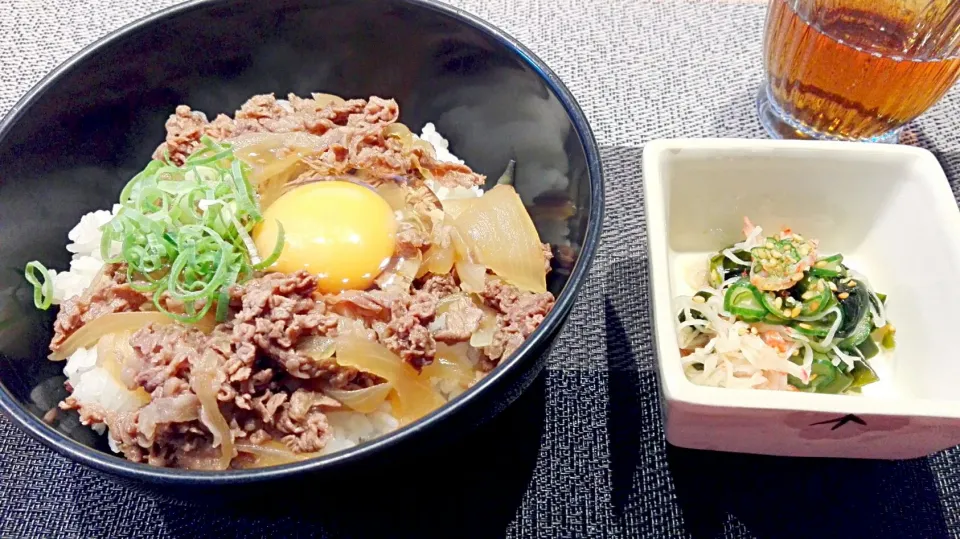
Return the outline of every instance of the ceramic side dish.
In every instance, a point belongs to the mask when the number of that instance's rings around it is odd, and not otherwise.
[[[896,459],[919,457],[960,443],[960,369],[954,340],[960,325],[960,287],[955,283],[960,271],[960,212],[945,176],[933,154],[912,147],[831,142],[690,139],[653,141],[644,149],[645,204],[658,362],[668,442],[681,447],[775,455]],[[897,347],[874,362],[882,380],[864,389],[863,395],[831,395],[751,389],[733,389],[695,386],[682,371],[673,298],[693,293],[687,279],[692,267],[705,264],[708,254],[742,239],[740,231],[745,214],[768,231],[786,226],[820,241],[821,253],[842,252],[848,265],[869,276],[874,286],[888,293],[888,317],[897,326]]]

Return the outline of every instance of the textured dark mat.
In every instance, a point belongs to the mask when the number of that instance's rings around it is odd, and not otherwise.
[[[954,449],[926,459],[898,462],[795,459],[709,453],[668,448],[664,440],[653,370],[641,187],[641,145],[652,138],[684,136],[764,137],[753,109],[754,90],[761,79],[760,42],[765,1],[759,0],[459,0],[452,2],[503,27],[538,53],[572,89],[587,113],[603,149],[608,201],[604,242],[582,296],[538,383],[499,418],[463,439],[426,451],[419,460],[425,471],[387,471],[373,484],[316,484],[315,493],[296,500],[253,499],[258,509],[238,506],[216,509],[124,486],[52,454],[0,417],[0,537],[108,537],[297,536],[592,537],[603,536],[724,538],[909,537],[925,538],[960,537],[960,450]],[[0,11],[0,115],[41,76],[80,47],[128,21],[175,2],[167,0],[80,2],[76,0],[12,0],[14,6]],[[909,131],[905,141],[934,150],[960,196],[960,96],[954,91]]]

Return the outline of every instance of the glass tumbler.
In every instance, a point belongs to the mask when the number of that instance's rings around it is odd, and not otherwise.
[[[960,73],[960,0],[770,0],[766,22],[764,42],[765,82],[758,95],[758,112],[762,123],[770,135],[777,138],[796,138],[896,142],[903,127],[937,102],[951,87]]]

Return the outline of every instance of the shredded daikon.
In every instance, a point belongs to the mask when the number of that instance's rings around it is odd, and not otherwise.
[[[836,346],[832,346],[832,351],[836,354],[836,358],[833,359],[834,366],[838,366],[841,361],[845,364],[845,370],[848,371],[852,370],[854,366],[854,362],[860,358],[846,354]]]
[[[872,301],[870,303],[870,311],[873,318],[874,325],[879,328],[886,326],[887,322],[886,312],[884,304],[880,300],[870,282],[861,274],[853,270],[848,270],[849,275],[864,285]]]
[[[733,254],[733,249],[726,249],[722,251],[723,255],[735,263],[739,265],[746,266],[750,266],[750,263],[739,258]]]
[[[677,336],[681,348],[686,350],[701,338],[708,338],[706,343],[694,349],[682,359],[682,364],[689,379],[699,385],[734,388],[776,388],[787,375],[792,375],[805,382],[809,379],[809,363],[802,366],[795,364],[789,359],[796,347],[790,348],[784,353],[771,346],[751,330],[760,331],[748,323],[737,320],[723,309],[723,299],[726,289],[734,280],[728,280],[718,289],[703,287],[697,290],[698,296],[685,296],[677,298],[676,306],[683,319],[677,326]],[[694,312],[703,318],[694,318]],[[812,350],[809,357],[812,362]]]
[[[746,236],[745,240],[734,245],[733,249],[738,250],[744,250],[748,251],[760,245],[763,240],[763,229],[759,226],[754,226],[750,232]]]
[[[821,347],[826,348],[830,347],[837,332],[841,326],[842,320],[839,307],[834,306],[825,313],[828,315],[832,312],[836,315],[830,329],[824,339],[820,344]]]

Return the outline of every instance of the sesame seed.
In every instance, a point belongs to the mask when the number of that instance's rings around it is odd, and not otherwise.
[[[793,238],[798,242],[803,242],[805,241],[803,237],[801,235],[797,234],[793,234]]]
[[[704,297],[697,295],[692,298],[692,301],[695,303],[702,304],[706,301]]]
[[[815,266],[819,268],[823,268],[827,266],[827,262],[823,260],[822,260],[815,263]]]
[[[856,283],[854,279],[849,279],[845,284],[850,287],[855,286]]]
[[[766,242],[765,247],[768,249],[774,249],[775,247],[775,245],[771,242]]]
[[[804,292],[801,296],[803,300],[808,300],[812,298],[816,295],[815,291],[811,290],[810,290],[806,292]]]
[[[791,317],[796,317],[800,315],[802,309],[802,305],[799,305],[795,306],[791,313]]]
[[[810,375],[809,382],[813,382],[818,376],[818,374],[814,373]]]
[[[810,246],[805,244],[800,246],[799,251],[804,257],[810,253]]]
[[[784,309],[783,312],[783,316],[789,318],[791,313],[791,310],[789,309]]]
[[[825,287],[824,282],[823,280],[819,280],[818,282],[817,280],[817,290],[820,290],[818,291],[823,292]]]
[[[748,330],[744,327],[740,327],[739,329],[738,327],[738,334],[741,336],[743,336],[747,334]]]
[[[838,294],[838,298],[842,300],[846,299],[849,297],[849,293],[845,292]]]
[[[819,301],[815,301],[811,303],[810,307],[811,311],[816,311],[818,310],[820,306],[820,302]]]
[[[797,325],[804,329],[811,330],[812,328],[812,326],[810,324],[806,323],[801,323]]]
[[[774,259],[778,259],[782,258],[782,254],[780,252],[776,251],[772,251],[771,254],[771,255]]]
[[[775,301],[774,299],[774,304],[777,309],[781,309],[783,305],[783,299],[780,297],[776,297]]]
[[[758,331],[756,327],[751,327],[750,330],[751,334],[756,335],[758,334]]]
[[[838,290],[837,286],[834,282],[830,281],[829,283],[828,281],[828,285],[831,290],[831,291],[835,292]]]
[[[792,355],[794,356],[798,356],[800,355],[800,351],[801,350],[797,349],[793,351]]]

